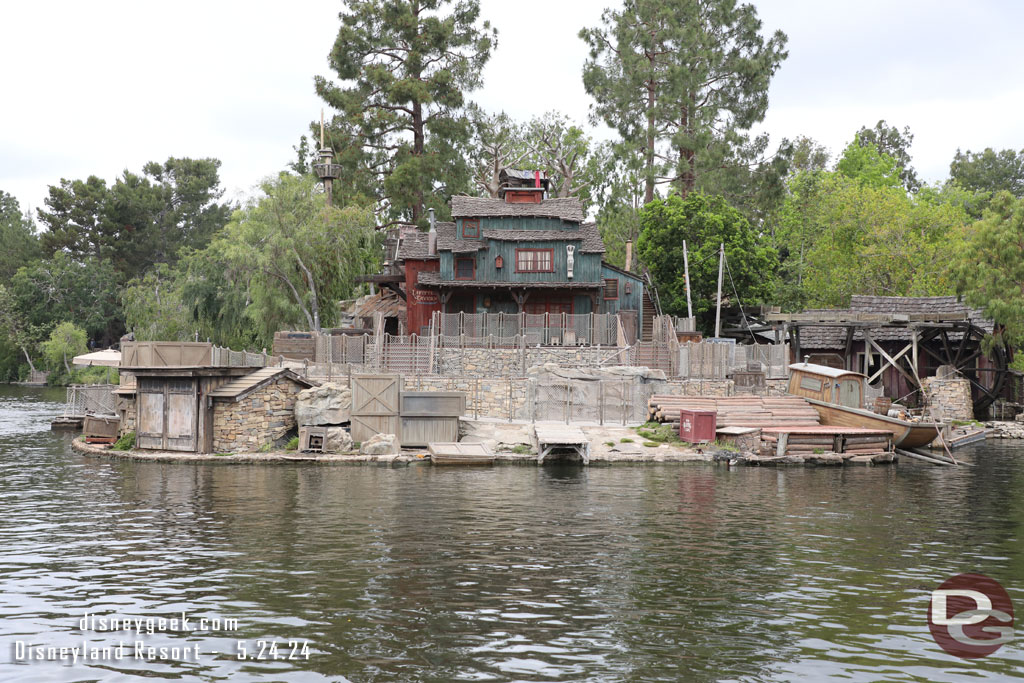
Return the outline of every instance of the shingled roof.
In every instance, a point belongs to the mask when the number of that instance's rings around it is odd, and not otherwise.
[[[251,373],[222,385],[207,394],[209,398],[232,400],[236,402],[260,388],[281,378],[286,378],[306,388],[317,386],[316,382],[310,381],[283,367],[262,367]]]
[[[502,199],[483,198],[464,196],[453,196],[451,202],[452,215],[457,218],[462,217],[538,217],[557,218],[565,221],[581,223],[585,217],[580,200],[574,197],[545,199],[540,203],[508,203]]]
[[[990,334],[993,330],[993,322],[985,317],[981,311],[969,307],[955,296],[915,297],[852,295],[849,309],[809,309],[805,313],[840,313],[845,312],[891,314],[934,314],[938,319],[945,315],[966,313],[972,324]],[[846,344],[846,329],[842,327],[800,326],[800,344],[803,349],[844,349]],[[878,327],[871,330],[871,337],[877,341],[910,341],[910,331],[899,327]],[[947,336],[951,340],[959,340],[962,333],[952,332]],[[855,331],[854,340],[861,341],[865,338],[860,331]]]
[[[595,223],[582,223],[578,230],[512,230],[488,229],[483,231],[483,238],[501,241],[582,241],[581,252],[590,253],[604,253],[604,246]]]

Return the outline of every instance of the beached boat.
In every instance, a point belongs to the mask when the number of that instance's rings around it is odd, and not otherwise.
[[[893,445],[903,449],[924,447],[937,438],[944,424],[933,422],[913,422],[883,415],[861,408],[865,390],[866,377],[862,374],[821,365],[805,363],[790,364],[791,371],[789,393],[803,397],[818,412],[821,424],[826,425],[883,430],[893,433]]]
[[[482,444],[474,443],[462,443],[447,442],[443,443],[429,443],[429,447],[431,463],[437,465],[492,465],[497,457]]]

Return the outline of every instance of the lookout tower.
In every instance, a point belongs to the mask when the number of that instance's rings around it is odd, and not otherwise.
[[[323,111],[321,111],[320,140],[319,163],[314,164],[313,167],[318,176],[323,183],[328,205],[333,205],[333,181],[339,177],[341,173],[341,165],[334,163],[334,154],[333,149],[325,145],[324,130]]]

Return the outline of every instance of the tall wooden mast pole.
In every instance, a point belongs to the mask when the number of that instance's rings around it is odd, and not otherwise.
[[[720,338],[721,305],[722,301],[723,269],[724,265],[724,242],[720,244],[720,255],[718,276],[717,297],[715,328],[715,337]]]
[[[684,270],[686,291],[687,307],[688,317],[693,319],[690,286],[690,281],[688,261],[688,253],[686,240],[683,241],[684,259]]]

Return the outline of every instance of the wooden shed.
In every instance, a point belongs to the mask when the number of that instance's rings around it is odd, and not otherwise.
[[[790,373],[789,394],[854,408],[862,408],[865,398],[865,375],[859,373],[811,363],[797,363],[789,365]]]

